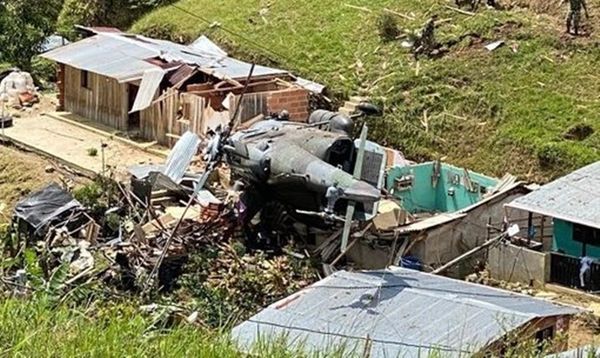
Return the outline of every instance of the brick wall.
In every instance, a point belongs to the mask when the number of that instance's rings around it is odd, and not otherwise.
[[[60,111],[64,111],[65,109],[65,65],[63,64],[59,64],[57,68],[57,76],[58,98],[58,103],[57,110]]]
[[[290,121],[305,122],[308,120],[309,112],[309,95],[308,91],[302,88],[289,88],[283,90],[271,92],[267,98],[267,106],[269,113],[275,113],[286,109],[290,114]]]

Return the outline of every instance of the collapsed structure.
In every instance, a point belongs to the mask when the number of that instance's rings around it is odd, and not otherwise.
[[[254,68],[250,81],[246,83],[252,64],[232,58],[204,35],[188,46],[162,40],[124,33],[112,28],[83,28],[91,36],[40,55],[59,64],[58,81],[59,108],[124,132],[131,132],[146,140],[170,146],[184,133],[188,130],[202,136],[220,125],[224,126],[234,114],[229,111],[235,107],[244,86],[248,89],[237,120],[242,123],[257,116],[287,110],[292,121],[304,121],[309,117],[309,91],[323,92],[324,86],[296,77],[287,71],[258,65]]]

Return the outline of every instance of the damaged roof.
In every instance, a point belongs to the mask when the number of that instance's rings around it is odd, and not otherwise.
[[[251,64],[230,57],[215,44],[206,37],[202,37],[190,46],[183,45],[168,41],[154,39],[142,36],[116,32],[109,32],[99,31],[93,36],[45,53],[41,55],[42,57],[83,70],[96,73],[116,79],[120,82],[126,82],[140,79],[145,71],[158,68],[147,60],[158,58],[166,62],[192,65],[197,67],[204,72],[220,79],[245,79],[250,71]],[[284,75],[290,75],[288,71],[256,65],[254,71],[253,77]]]
[[[562,220],[600,229],[600,161],[582,168],[541,187],[529,194],[519,198],[506,205],[508,207],[533,212]]]
[[[436,351],[447,357],[469,356],[504,336],[506,332],[514,330],[536,318],[577,314],[577,309],[506,291],[403,268],[395,267],[384,271],[345,272],[339,271],[315,284],[271,305],[233,330],[232,335],[242,349],[249,351],[266,336],[275,339],[287,338],[288,345],[326,354],[330,350],[345,347],[347,352],[365,352],[365,342],[369,340],[370,348],[369,357],[419,357]]]

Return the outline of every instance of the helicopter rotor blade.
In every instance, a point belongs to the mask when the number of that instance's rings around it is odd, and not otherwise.
[[[356,161],[353,175],[355,179],[359,180],[361,179],[363,162],[364,158],[367,136],[368,132],[368,128],[365,123],[362,129],[360,137],[360,143]],[[355,210],[356,202],[352,201],[349,201],[346,213],[341,245],[341,252],[345,252],[347,250],[350,233]]]

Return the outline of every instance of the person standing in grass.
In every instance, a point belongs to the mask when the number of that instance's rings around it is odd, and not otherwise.
[[[589,15],[585,1],[586,0],[568,0],[570,6],[566,21],[567,33],[576,35],[579,35],[579,28],[581,17],[581,10],[583,9],[585,13],[587,19],[589,19]],[[567,0],[563,0],[565,3]]]

